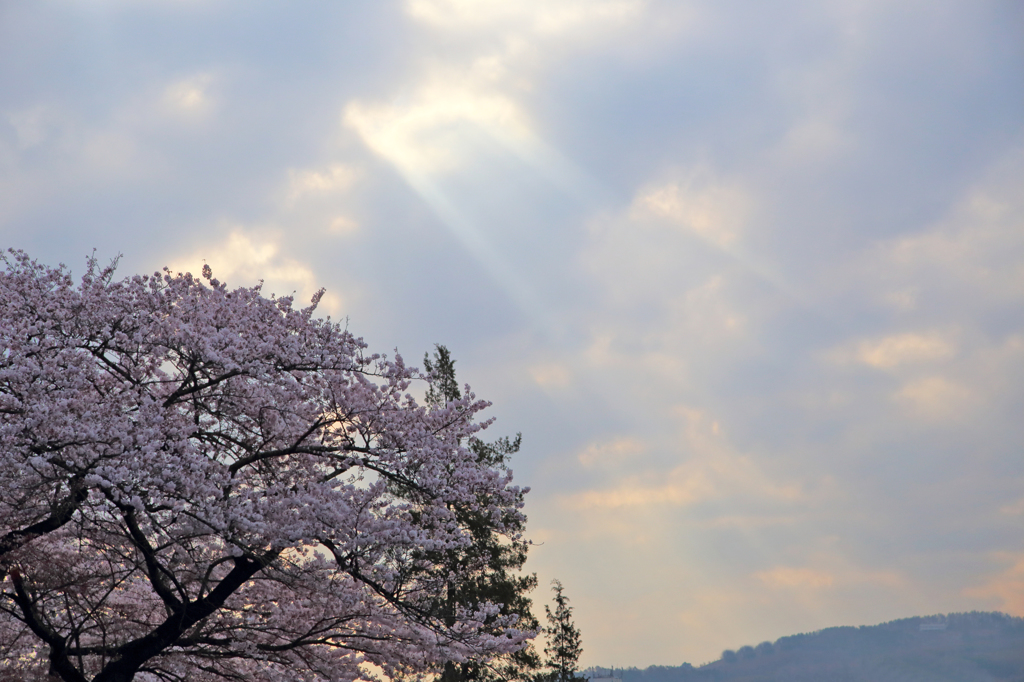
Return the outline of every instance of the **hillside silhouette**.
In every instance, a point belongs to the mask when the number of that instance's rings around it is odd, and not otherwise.
[[[690,665],[619,669],[591,668],[584,672],[595,682],[604,677],[623,682],[1024,682],[1024,619],[994,612],[972,612],[902,619],[872,626],[830,628],[811,633],[783,637],[775,641],[725,651],[719,660],[697,667]]]

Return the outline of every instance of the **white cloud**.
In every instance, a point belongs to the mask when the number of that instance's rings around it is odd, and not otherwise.
[[[906,333],[887,337],[875,342],[863,342],[858,349],[858,360],[868,365],[878,368],[888,368],[907,363],[931,362],[948,359],[953,356],[956,350],[954,344],[936,333],[925,334]]]
[[[410,16],[427,24],[446,31],[477,31],[486,30],[504,32],[511,28],[530,33],[558,35],[607,23],[618,23],[635,17],[643,10],[645,3],[638,0],[522,0],[510,3],[503,0],[407,0],[406,7]]]
[[[406,13],[423,26],[449,34],[458,32],[472,38],[468,43],[449,46],[438,54],[421,58],[411,76],[411,81],[396,100],[387,104],[353,100],[345,108],[343,120],[369,147],[408,174],[438,173],[460,168],[467,160],[487,151],[487,145],[498,145],[560,183],[579,184],[581,179],[569,177],[579,173],[540,138],[521,97],[532,90],[535,74],[544,71],[545,64],[577,39],[592,40],[623,28],[644,13],[646,3],[639,0],[527,0],[511,3],[498,0],[407,0]]]
[[[957,349],[956,345],[948,336],[936,331],[921,333],[909,332],[886,336],[881,338],[862,340],[831,351],[828,355],[832,360],[843,363],[855,362],[879,369],[892,369],[910,364],[930,364],[951,359],[955,356]]]
[[[642,188],[634,200],[631,217],[638,221],[652,216],[666,220],[671,224],[688,231],[721,248],[727,248],[735,244],[747,219],[750,201],[748,195],[735,186],[698,179],[700,174],[694,174],[690,179]]]
[[[337,216],[331,220],[326,233],[337,236],[349,236],[358,232],[360,228],[359,224],[353,219],[346,216]]]
[[[821,568],[785,566],[777,566],[767,570],[755,572],[752,576],[765,587],[774,590],[796,591],[817,590],[848,587],[866,584],[872,584],[887,588],[898,588],[906,584],[906,580],[899,572],[893,571],[865,570],[848,565],[838,555],[825,555],[818,558],[822,562],[835,565],[830,568]]]
[[[645,466],[642,473],[619,477],[609,486],[576,493],[565,498],[566,507],[577,510],[645,508],[658,507],[686,507],[712,500],[730,500],[747,504],[791,504],[809,498],[800,482],[777,483],[750,457],[736,452],[725,438],[719,423],[704,411],[686,406],[677,406],[673,412],[682,420],[681,434],[671,440],[678,444],[673,448],[684,461],[665,473]],[[608,449],[600,450],[591,446],[579,456],[582,463],[589,464],[608,457]],[[627,439],[615,442],[610,450],[623,453],[638,452],[639,442]],[[657,449],[669,447],[668,443],[660,442]]]
[[[552,362],[534,365],[529,368],[529,372],[531,377],[535,383],[544,388],[558,389],[566,387],[570,385],[572,375],[569,369],[565,364]]]
[[[627,396],[636,407],[696,389],[696,375],[727,358],[736,358],[757,347],[761,312],[753,308],[746,295],[742,265],[730,255],[709,259],[699,243],[694,243],[692,224],[683,222],[682,185],[658,183],[637,191],[630,207],[617,215],[600,215],[589,223],[588,239],[577,259],[588,286],[599,299],[599,309],[579,320],[586,338],[577,357],[582,372],[597,372],[618,386],[608,400],[619,402]],[[735,192],[716,188],[694,200],[702,221],[697,223],[717,250],[739,233],[739,223],[724,197]],[[727,215],[723,221],[712,220],[708,215]],[[714,196],[722,199],[722,209],[715,208]]]
[[[832,587],[836,580],[834,575],[830,572],[806,568],[799,568],[779,566],[770,570],[757,572],[753,575],[765,586],[771,589],[812,589]]]
[[[474,134],[480,133],[507,146],[532,144],[532,133],[524,114],[513,100],[500,92],[459,84],[455,78],[448,80],[439,78],[420,88],[409,103],[380,105],[352,102],[345,109],[344,122],[358,133],[370,148],[404,172],[416,175],[452,170],[460,166],[476,152]]]
[[[692,338],[700,339],[710,344],[734,339],[743,334],[746,329],[746,318],[743,312],[733,304],[725,290],[726,282],[725,277],[720,274],[712,277],[706,282],[689,290],[672,306],[674,319],[679,320],[683,327],[682,333]]]
[[[174,81],[167,85],[163,90],[160,100],[163,110],[167,113],[180,118],[191,120],[203,118],[211,113],[215,105],[212,89],[215,80],[212,73],[200,73]]]
[[[857,285],[872,287],[878,300],[888,307],[904,311],[919,309],[923,304],[940,299],[949,315],[973,315],[979,305],[988,306],[1024,301],[1024,203],[1019,188],[1024,182],[1024,148],[1017,147],[1008,151],[984,178],[964,190],[962,198],[955,202],[944,217],[917,233],[882,241],[857,264]]]
[[[991,607],[1018,617],[1024,617],[1024,552],[994,552],[990,558],[991,562],[1006,568],[989,577],[982,584],[966,588],[963,593],[968,597],[985,600]]]
[[[585,467],[617,467],[623,464],[634,460],[646,450],[647,446],[641,441],[633,437],[619,437],[606,442],[594,443],[587,446],[585,450],[578,455],[578,461]]]
[[[350,189],[359,176],[359,171],[349,166],[341,164],[335,164],[323,170],[309,170],[289,169],[288,174],[289,178],[287,194],[287,201],[292,204],[307,195],[330,195],[344,192]]]
[[[977,403],[977,397],[968,387],[941,376],[931,376],[908,382],[893,395],[894,400],[913,416],[931,421],[962,421],[970,416]]]
[[[649,183],[636,190],[628,209],[619,215],[599,215],[590,222],[589,239],[580,256],[581,264],[593,279],[595,287],[606,295],[608,303],[621,308],[628,316],[632,310],[654,307],[662,312],[663,334],[675,336],[696,334],[701,337],[733,334],[744,326],[745,316],[730,299],[730,289],[739,260],[734,258],[752,203],[750,197],[736,185],[711,179],[707,172],[693,171],[687,180]],[[729,259],[695,265],[693,236],[726,253]]]
[[[1005,505],[1000,508],[1000,513],[1012,516],[1024,516],[1024,496],[1015,502]]]
[[[274,230],[247,231],[241,227],[234,227],[223,241],[207,244],[194,250],[191,255],[175,260],[168,266],[172,272],[188,272],[199,273],[204,263],[210,265],[214,277],[234,288],[240,286],[251,286],[263,279],[263,295],[275,294],[279,297],[295,294],[295,306],[303,307],[319,289],[317,277],[309,266],[301,261],[281,253],[281,240]],[[319,310],[337,316],[342,308],[343,302],[340,294],[329,290],[320,302]]]
[[[821,114],[813,114],[807,118],[794,124],[782,140],[776,153],[779,160],[784,163],[805,165],[810,164],[821,164],[856,149],[855,141],[850,133],[830,116]]]

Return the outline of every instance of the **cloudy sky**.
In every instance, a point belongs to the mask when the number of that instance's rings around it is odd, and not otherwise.
[[[460,378],[493,403],[494,436],[522,431],[525,446],[514,465],[518,481],[530,487],[531,571],[564,582],[584,636],[584,665],[698,664],[731,649],[797,632],[949,611],[998,610],[1024,615],[1024,5],[1014,0],[400,0],[282,3],[218,0],[0,0],[0,243],[80,273],[93,248],[103,261],[122,253],[121,273],[200,269],[205,260],[222,280],[306,298],[322,285],[329,290],[321,308],[379,350],[417,360],[437,341],[453,350]]]

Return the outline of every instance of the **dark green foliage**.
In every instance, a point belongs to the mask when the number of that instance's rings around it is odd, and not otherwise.
[[[424,366],[425,372],[433,377],[429,388],[426,394],[426,401],[428,405],[442,407],[449,402],[459,400],[462,396],[455,377],[454,361],[451,357],[449,350],[443,345],[435,344],[434,360],[431,360],[429,354],[424,355]]]
[[[573,682],[587,679],[579,674],[578,659],[582,652],[581,633],[572,620],[572,608],[568,603],[568,599],[563,593],[563,585],[557,580],[552,580],[552,588],[555,593],[553,600],[555,604],[554,612],[548,605],[544,607],[549,625],[543,629],[549,645],[544,649],[547,656],[547,664],[551,671],[547,678],[552,682]]]
[[[446,585],[445,594],[439,594],[435,609],[442,618],[453,621],[457,608],[472,608],[482,602],[502,603],[501,616],[516,615],[519,629],[537,630],[539,625],[531,610],[532,602],[528,595],[537,584],[536,576],[520,574],[529,548],[529,541],[510,536],[524,531],[523,522],[516,519],[501,519],[507,526],[506,532],[498,532],[493,519],[482,513],[460,508],[457,512],[461,524],[470,529],[473,535],[473,543],[466,549],[425,553],[436,566],[449,567],[461,575],[469,573],[471,579]],[[468,680],[491,682],[532,680],[540,666],[540,658],[531,644],[518,652],[488,661],[474,661],[446,664],[441,677],[442,682],[462,682]],[[425,370],[432,378],[426,397],[427,404],[438,409],[462,398],[455,375],[455,362],[446,346],[437,344],[432,358],[427,354],[424,359]],[[496,470],[507,470],[509,457],[520,450],[521,434],[512,439],[504,437],[490,443],[474,438],[467,444],[481,462]]]

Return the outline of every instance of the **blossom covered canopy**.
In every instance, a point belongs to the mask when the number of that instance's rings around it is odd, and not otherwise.
[[[464,443],[484,426],[475,416],[488,405],[473,395],[442,405],[422,406],[407,391],[418,374],[400,359],[365,353],[365,344],[336,323],[312,317],[319,295],[307,309],[295,310],[291,298],[264,298],[259,288],[229,290],[204,267],[204,279],[168,272],[119,280],[93,260],[77,287],[65,269],[43,267],[21,252],[11,252],[0,275],[0,523],[0,675],[79,680],[183,679],[344,680],[367,676],[367,662],[389,673],[426,671],[444,661],[482,658],[517,649],[530,637],[489,603],[444,619],[436,608],[455,576],[426,557],[468,545],[471,539],[460,519],[467,510],[491,518],[494,532],[518,539],[524,491],[511,485],[511,473],[483,465]]]

